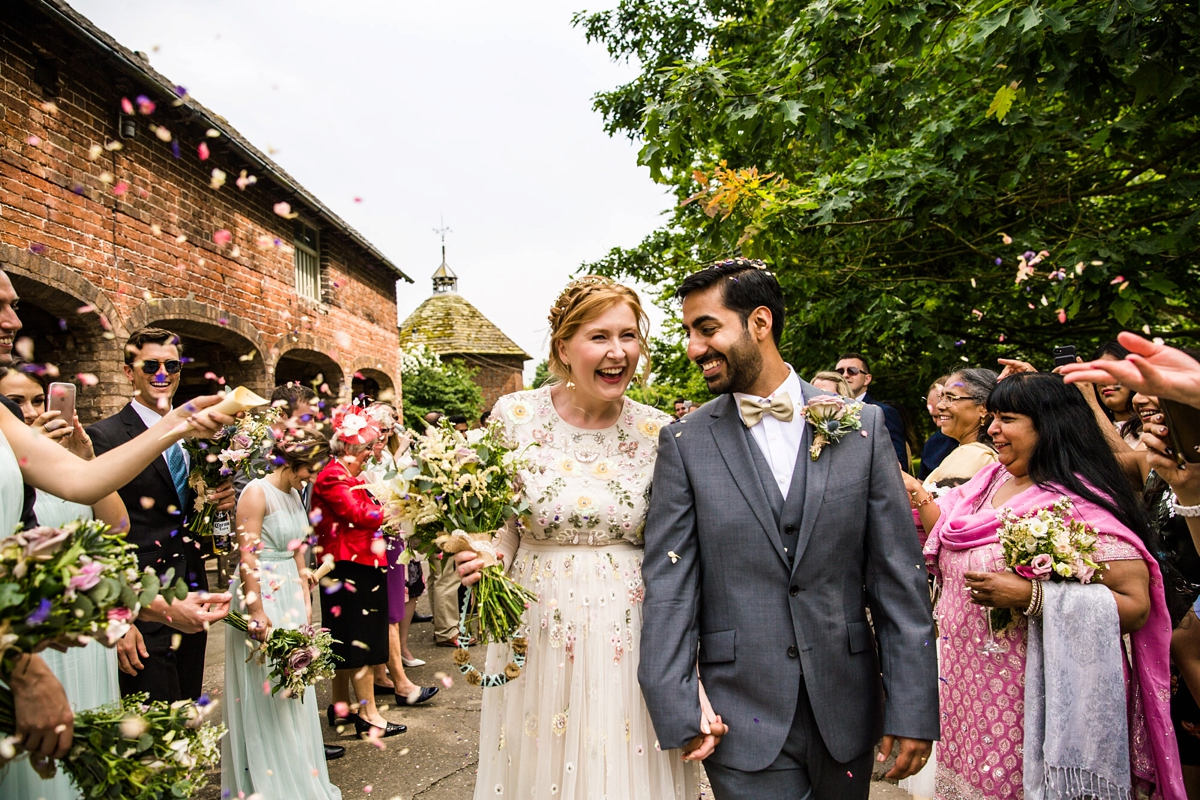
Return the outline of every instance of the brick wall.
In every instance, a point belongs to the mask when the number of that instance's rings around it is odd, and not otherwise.
[[[95,374],[98,384],[81,388],[79,406],[86,423],[118,409],[128,388],[119,370],[120,346],[132,330],[150,323],[178,330],[197,359],[185,377],[194,391],[217,387],[203,375],[209,371],[264,392],[274,385],[280,360],[311,377],[320,370],[332,393],[349,391],[356,373],[399,391],[394,274],[337,228],[307,219],[321,231],[322,302],[297,297],[291,244],[293,223],[272,211],[279,200],[301,204],[265,178],[243,190],[234,185],[241,172],[256,173],[185,108],[173,108],[169,99],[131,81],[100,55],[53,26],[23,3],[0,16],[0,266],[9,272],[24,302],[26,326],[36,345],[35,359],[56,363],[64,375]],[[135,114],[136,138],[117,139],[121,98],[149,94],[158,104],[152,116]],[[214,167],[227,173],[223,188],[210,188]],[[213,242],[216,230],[228,230],[233,237],[226,245]],[[171,143],[161,140],[150,128],[153,124],[170,130]],[[197,155],[202,141],[212,154],[203,162]],[[102,149],[115,139],[121,149]]]

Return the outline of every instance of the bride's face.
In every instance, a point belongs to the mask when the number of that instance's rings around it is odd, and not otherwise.
[[[636,315],[628,304],[622,302],[614,305],[601,314],[583,324],[571,338],[559,344],[559,354],[564,364],[569,365],[576,392],[600,401],[615,401],[621,399],[637,368],[640,357],[640,349]]]

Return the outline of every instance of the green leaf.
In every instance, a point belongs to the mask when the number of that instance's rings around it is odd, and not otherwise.
[[[1030,4],[1020,16],[1018,20],[1022,27],[1022,32],[1026,32],[1036,27],[1041,23],[1042,15],[1037,6]]]
[[[8,608],[17,606],[25,600],[26,594],[20,591],[17,585],[13,583],[4,582],[0,582],[0,612]]]
[[[977,44],[982,42],[998,29],[1007,25],[1010,19],[1011,9],[1006,9],[995,14],[982,23],[981,23],[978,31],[973,38],[973,43]]]
[[[988,108],[985,116],[990,117],[994,114],[1001,122],[1007,114],[1016,98],[1017,92],[1017,86],[1014,81],[1014,84],[1000,87],[995,94]]]

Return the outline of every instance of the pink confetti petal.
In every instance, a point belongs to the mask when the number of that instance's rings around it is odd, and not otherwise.
[[[118,181],[114,186],[112,190],[113,194],[117,196],[122,196],[129,190],[129,184],[124,181]]]
[[[232,234],[227,229],[221,229],[213,233],[212,240],[218,245],[224,245],[229,243],[232,239]]]
[[[292,212],[292,209],[289,203],[285,201],[281,201],[273,205],[274,214],[275,213],[280,216],[289,219],[293,219],[299,215]]]
[[[1064,309],[1058,309],[1057,316],[1059,323],[1065,323],[1067,320],[1067,315]]]
[[[99,383],[98,378],[95,374],[83,372],[76,374],[77,380],[85,387],[95,386]]]
[[[127,115],[132,115],[134,112],[133,104],[129,99],[122,97],[120,103],[123,112]]]
[[[1116,285],[1121,283],[1125,281],[1124,277],[1122,275],[1118,275],[1110,281],[1110,285]]]
[[[201,161],[204,161],[208,159],[210,155],[209,147],[205,142],[201,142],[198,146],[198,156]]]
[[[42,141],[38,136],[34,135],[30,135],[26,140],[27,144],[37,147]]]

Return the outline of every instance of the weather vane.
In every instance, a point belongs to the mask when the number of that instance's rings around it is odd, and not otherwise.
[[[441,237],[442,257],[442,262],[446,263],[446,257],[445,246],[446,234],[452,232],[450,228],[444,224],[444,216],[440,216],[440,223],[441,227],[432,230]]]

